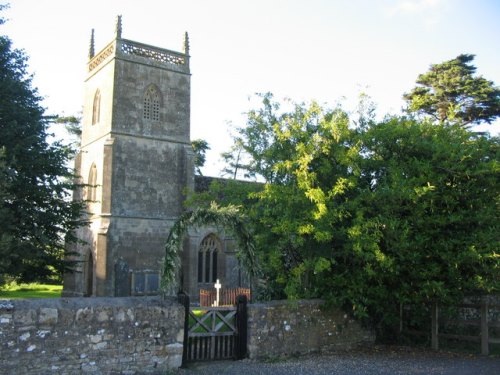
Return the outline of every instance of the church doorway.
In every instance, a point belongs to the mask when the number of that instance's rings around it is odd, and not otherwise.
[[[93,295],[93,283],[94,269],[94,265],[92,251],[89,251],[86,258],[84,262],[84,297],[89,297]]]

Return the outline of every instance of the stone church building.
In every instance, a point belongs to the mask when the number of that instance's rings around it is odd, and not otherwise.
[[[115,38],[97,54],[94,50],[94,35],[92,31],[84,93],[81,146],[76,162],[76,172],[87,186],[75,192],[75,197],[88,200],[89,226],[80,228],[77,233],[82,243],[71,245],[72,259],[79,261],[76,271],[65,275],[63,296],[133,296],[157,294],[159,290],[160,274],[166,239],[174,222],[184,210],[183,203],[187,192],[196,190],[196,184],[207,185],[203,178],[194,175],[194,158],[190,137],[190,90],[189,41],[186,33],[183,52],[177,52],[140,43],[122,38],[121,17],[117,19]],[[191,228],[184,244],[180,282],[183,290],[196,299],[200,288],[212,287],[217,278],[227,287],[244,286],[234,249],[234,241],[211,228]]]

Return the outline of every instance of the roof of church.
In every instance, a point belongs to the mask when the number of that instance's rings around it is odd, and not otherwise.
[[[205,192],[209,190],[210,186],[213,181],[217,181],[222,184],[225,184],[229,182],[234,182],[244,184],[248,184],[263,185],[259,182],[251,181],[237,180],[217,177],[203,176],[199,175],[195,175],[194,184],[194,191],[197,193]]]
[[[209,190],[209,187],[212,181],[217,180],[224,180],[220,178],[219,178],[204,176],[199,175],[195,175],[194,184],[194,191],[197,193],[204,192]]]

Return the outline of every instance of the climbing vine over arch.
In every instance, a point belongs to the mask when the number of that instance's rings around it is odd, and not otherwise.
[[[180,252],[182,248],[183,239],[187,231],[190,226],[209,226],[211,225],[223,228],[233,234],[237,242],[238,256],[246,270],[252,278],[260,276],[260,270],[256,261],[255,246],[251,236],[244,223],[244,218],[236,206],[231,205],[224,207],[220,207],[213,201],[209,208],[198,208],[193,211],[187,212],[180,216],[171,229],[165,247],[165,255],[161,283],[163,290],[173,290],[177,285],[177,271],[180,266]]]

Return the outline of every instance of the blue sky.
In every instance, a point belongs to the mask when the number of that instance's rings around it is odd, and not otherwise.
[[[35,74],[34,83],[44,97],[48,112],[69,115],[81,112],[85,65],[87,60],[90,29],[95,28],[97,51],[113,39],[116,14],[123,15],[123,37],[173,50],[182,50],[184,32],[189,31],[191,46],[192,97],[191,102],[191,139],[204,138],[212,146],[204,173],[217,176],[220,169],[219,154],[231,147],[230,124],[244,126],[244,112],[254,105],[247,99],[257,92],[273,92],[277,98],[288,97],[297,101],[315,100],[332,106],[341,100],[348,109],[353,107],[360,92],[367,92],[378,105],[378,114],[397,113],[403,105],[402,94],[412,89],[418,75],[427,71],[430,65],[451,59],[462,53],[476,54],[475,64],[479,74],[500,85],[500,0],[226,0],[132,0],[10,0],[10,10],[3,12],[10,22],[0,27],[0,34],[9,36],[17,47],[26,51],[31,69]],[[499,121],[487,129],[496,134],[500,132]]]

